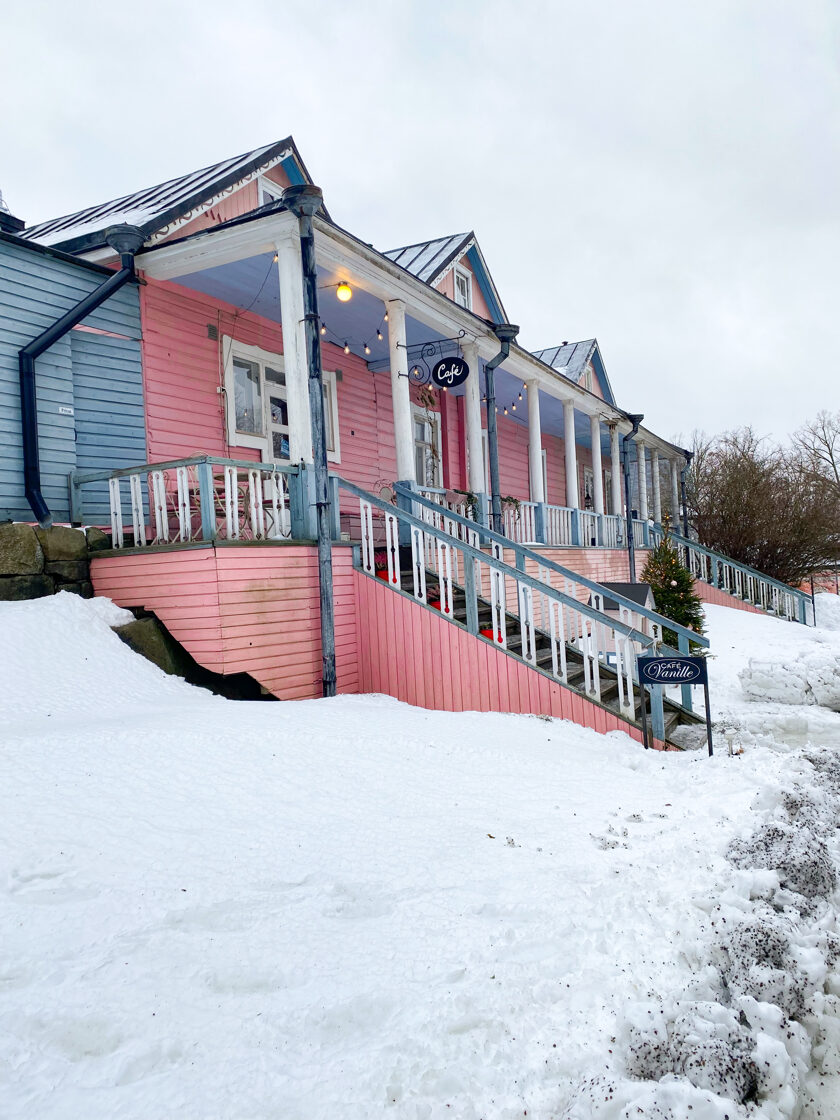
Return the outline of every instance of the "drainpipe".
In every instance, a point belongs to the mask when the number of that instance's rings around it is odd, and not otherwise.
[[[631,499],[630,464],[628,441],[632,440],[638,432],[640,424],[644,418],[644,414],[626,414],[632,425],[632,430],[622,438],[622,453],[625,496],[625,509],[627,532],[627,541],[629,576],[629,582],[636,583],[636,576],[634,530],[632,515]]]
[[[680,473],[680,485],[683,514],[683,535],[687,540],[689,537],[689,529],[688,512],[686,490],[686,474],[694,457],[694,453],[684,449],[684,454],[686,462]]]
[[[120,254],[121,268],[107,279],[64,315],[18,352],[25,494],[34,515],[41,527],[48,528],[52,523],[52,516],[42,493],[39,449],[35,371],[36,359],[135,276],[134,256],[145,240],[145,235],[135,226],[119,225],[107,229],[104,236],[108,244]]]
[[[500,490],[498,444],[495,399],[495,370],[508,357],[511,344],[518,333],[519,327],[509,324],[495,324],[493,330],[501,344],[500,352],[485,365],[485,395],[487,411],[488,443],[492,505],[491,528],[498,533],[502,533],[501,499]]]
[[[317,289],[317,275],[312,217],[323,204],[322,191],[316,186],[301,184],[286,187],[281,199],[289,211],[297,217],[299,223],[303,284],[303,300],[311,431],[313,448],[321,629],[322,655],[322,689],[324,698],[336,696],[336,669],[331,535],[330,516],[331,509],[323,401],[323,384]]]

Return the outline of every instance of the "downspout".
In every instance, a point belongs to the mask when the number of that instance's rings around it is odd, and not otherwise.
[[[635,545],[631,501],[630,462],[628,441],[632,441],[639,429],[640,424],[644,418],[644,414],[626,414],[632,425],[632,430],[622,438],[622,454],[625,496],[625,514],[626,518],[629,579],[631,583],[636,583]]]
[[[323,380],[318,308],[316,263],[312,217],[323,204],[322,191],[314,185],[301,184],[288,187],[283,191],[282,200],[290,212],[298,219],[302,268],[304,321],[308,374],[308,384],[314,466],[322,656],[322,692],[324,697],[336,696],[336,667],[330,514],[331,510],[323,399]]]
[[[34,515],[41,527],[48,528],[52,523],[52,516],[42,493],[39,449],[35,363],[37,358],[135,276],[134,256],[145,240],[145,235],[135,226],[119,225],[107,229],[104,236],[108,244],[120,254],[121,268],[102,283],[64,315],[19,351],[19,370],[22,440],[25,494]]]
[[[495,401],[495,371],[509,355],[511,345],[518,333],[519,327],[509,324],[495,324],[492,329],[501,343],[500,352],[485,365],[485,395],[487,414],[488,448],[492,507],[491,528],[498,533],[502,533],[502,527],[497,424]]]
[[[687,540],[689,537],[689,525],[686,486],[686,475],[695,454],[685,449],[683,453],[686,461],[680,473],[680,485],[683,516],[683,535]]]

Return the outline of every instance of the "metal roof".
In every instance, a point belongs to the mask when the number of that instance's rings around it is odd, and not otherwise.
[[[535,357],[577,383],[583,374],[585,367],[597,344],[595,338],[574,343],[566,342],[560,345],[532,352]]]
[[[253,173],[275,162],[285,154],[293,154],[299,165],[304,168],[292,139],[288,137],[284,140],[256,149],[156,185],[80,211],[31,226],[21,233],[27,239],[77,252],[96,248],[104,244],[104,230],[111,225],[123,223],[140,226],[149,236],[173,222],[184,218],[197,208],[207,204],[217,195]]]
[[[474,237],[472,231],[422,242],[400,248],[385,251],[384,255],[426,283],[433,283],[451,261]]]

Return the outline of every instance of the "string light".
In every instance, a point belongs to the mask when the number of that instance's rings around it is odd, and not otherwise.
[[[504,415],[508,415],[508,409],[505,405],[503,412]]]
[[[337,285],[336,292],[337,298],[342,302],[348,302],[352,297],[352,290],[350,286],[347,282],[342,281]]]
[[[387,322],[389,321],[389,315],[387,310],[386,309],[384,316],[384,321]]]
[[[322,336],[326,335],[327,331],[327,329],[323,322],[320,328],[320,333]]]
[[[512,410],[515,411],[516,411],[517,406],[516,403],[513,403],[512,406]]]
[[[273,256],[273,261],[274,263],[278,262],[279,259],[279,255],[276,251]]]
[[[519,401],[522,401],[523,399],[523,395],[522,391],[520,391],[518,397]]]
[[[364,352],[366,355],[370,355],[371,351],[371,350],[367,342],[365,342],[364,345]]]
[[[345,354],[349,354],[350,353],[350,349],[349,345],[347,341],[345,341],[343,349]]]
[[[383,339],[383,335],[381,329],[377,329],[377,336],[378,340],[382,341]]]

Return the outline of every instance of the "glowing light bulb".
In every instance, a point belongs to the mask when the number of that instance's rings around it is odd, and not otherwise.
[[[345,355],[350,353],[350,349],[349,345],[345,340],[344,348],[343,346],[344,351]]]
[[[517,407],[516,403],[513,403],[512,406],[512,410],[515,411]]]
[[[507,407],[504,407],[503,414],[506,415],[508,414],[508,410]]]
[[[387,311],[387,309],[384,315],[384,320],[385,322],[389,321],[389,315]]]
[[[327,330],[326,326],[322,324],[320,328],[320,333],[322,336],[326,334]]]
[[[377,337],[380,342],[383,338],[382,334],[381,329],[377,329]]]
[[[364,345],[364,352],[366,355],[370,355],[371,351],[369,346],[366,342]]]
[[[352,290],[350,286],[347,282],[343,281],[337,285],[336,292],[337,298],[342,302],[348,302],[352,297]]]

